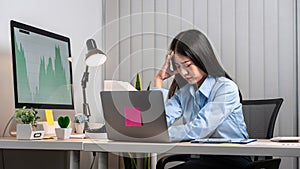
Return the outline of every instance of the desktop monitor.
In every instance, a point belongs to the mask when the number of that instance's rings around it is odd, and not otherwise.
[[[15,21],[10,21],[11,37],[14,85],[15,105],[16,108],[20,108],[24,106],[37,108],[38,109],[74,109],[72,89],[72,70],[70,61],[68,60],[71,56],[70,43],[70,38],[38,28]]]

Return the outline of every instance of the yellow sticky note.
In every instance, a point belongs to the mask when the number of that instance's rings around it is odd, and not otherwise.
[[[52,110],[45,110],[46,121],[47,121],[49,126],[53,126],[54,125],[54,121],[53,114]]]

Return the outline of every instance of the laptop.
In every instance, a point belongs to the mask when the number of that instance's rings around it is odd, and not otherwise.
[[[165,112],[164,105],[163,96],[161,91],[101,91],[100,95],[102,103],[103,112],[107,134],[108,139],[118,141],[125,141],[148,142],[176,142],[181,140],[173,140],[169,138],[168,129]]]

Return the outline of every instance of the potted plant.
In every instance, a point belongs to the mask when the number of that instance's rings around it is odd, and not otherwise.
[[[20,109],[16,109],[15,114],[15,118],[18,123],[17,126],[17,139],[40,139],[43,137],[44,131],[36,131],[37,124],[37,120],[40,119],[40,116],[38,116],[38,111],[34,108],[26,109],[26,106],[24,106],[24,107]],[[34,138],[33,136],[34,134]]]
[[[24,124],[29,124],[35,127],[36,127],[37,124],[37,120],[40,119],[40,116],[38,116],[38,112],[35,108],[27,109],[26,110],[26,106],[25,106],[21,109],[16,109],[15,113],[15,117],[17,122],[22,122]]]
[[[134,158],[134,153],[130,152],[126,153],[128,154],[124,154],[124,159],[123,157],[125,168],[126,169],[137,169],[137,160],[138,160],[135,156]],[[143,163],[143,169],[150,169],[151,154],[150,153],[146,153],[144,157],[143,159],[142,157]],[[142,82],[141,77],[139,73],[137,73],[134,85],[135,88],[139,91],[143,90],[142,87]],[[150,90],[151,84],[151,80],[148,85],[146,90]]]
[[[88,120],[87,116],[83,114],[76,114],[75,117],[75,132],[79,134],[82,134],[84,130],[85,122],[89,121]]]
[[[72,131],[72,128],[68,128],[68,127],[70,124],[70,117],[68,116],[59,116],[58,119],[58,126],[59,124],[60,128],[55,128],[56,135],[58,139],[69,139]]]

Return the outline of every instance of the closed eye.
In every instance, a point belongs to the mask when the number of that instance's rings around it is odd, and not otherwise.
[[[193,63],[190,61],[186,61],[184,64],[185,67],[190,67]]]
[[[182,65],[184,67],[190,67],[193,63],[189,60],[187,61],[181,62],[180,64],[176,63],[175,64],[175,65],[178,70],[181,66]]]
[[[189,67],[192,65],[191,63],[184,66]]]

